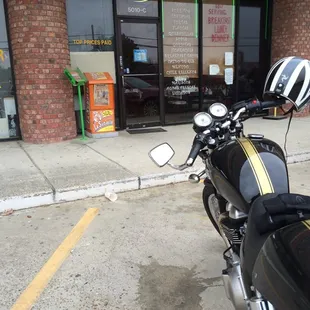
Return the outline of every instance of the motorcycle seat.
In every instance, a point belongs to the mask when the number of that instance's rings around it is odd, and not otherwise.
[[[281,228],[297,222],[310,219],[310,197],[302,195],[284,193],[286,194],[269,194],[258,197],[253,203],[250,210],[248,218],[246,234],[244,240],[243,249],[244,265],[246,276],[250,281],[255,262],[260,250],[271,233],[272,233]]]

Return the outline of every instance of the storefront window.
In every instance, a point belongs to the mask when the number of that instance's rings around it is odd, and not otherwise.
[[[8,46],[7,30],[5,20],[5,16],[4,12],[3,1],[0,1],[0,139],[5,139],[17,137],[20,135],[18,125],[18,120],[15,101],[13,85],[12,76],[12,72],[9,49]]]
[[[112,0],[94,0],[90,1],[86,0],[66,0],[67,12],[68,32],[70,51],[73,52],[91,52],[114,51],[114,34],[113,17]]]
[[[164,64],[164,72],[166,119],[166,123],[172,123],[188,121],[199,109],[198,74],[198,3],[194,0],[183,0],[182,2],[175,0],[170,1],[164,1],[163,8],[164,15],[163,18],[163,24]]]
[[[115,82],[115,57],[114,55],[115,43],[113,9],[112,0],[66,0],[68,31],[71,65],[73,67],[79,67],[82,72],[109,72]],[[79,109],[78,97],[75,89],[74,100],[78,126],[80,121],[77,113]],[[118,107],[116,104],[116,115],[118,118]]]
[[[234,56],[235,36],[234,32],[235,24],[235,8],[231,0],[203,0],[203,87],[204,99],[202,108],[207,109],[212,103],[217,101],[222,102],[229,106],[232,102],[232,98],[234,87]]]

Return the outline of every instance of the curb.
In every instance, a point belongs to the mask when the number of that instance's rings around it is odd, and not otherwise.
[[[30,195],[19,196],[0,199],[0,213],[9,209],[18,210],[61,203],[95,197],[103,196],[108,191],[112,191],[116,193],[138,190],[184,182],[188,180],[188,176],[192,173],[200,172],[204,167],[198,164],[197,167],[193,167],[183,171],[153,174],[139,177],[134,177],[121,180],[114,180],[102,183],[94,184],[88,186],[68,188],[56,190],[54,193],[52,191]],[[288,156],[287,160],[287,164],[292,164],[310,161],[310,152],[306,152],[302,153],[298,153]]]
[[[76,187],[57,190],[53,193],[52,191],[47,193],[41,193],[33,195],[28,195],[12,197],[8,198],[0,199],[0,213],[4,211],[9,209],[13,209],[14,211],[24,209],[35,207],[44,206],[72,201],[88,198],[102,196],[108,191],[112,191],[117,193],[122,192],[135,190],[139,189],[139,177],[134,177],[122,180],[115,180],[83,187]]]
[[[305,152],[301,153],[297,153],[290,155],[288,155],[287,160],[287,164],[302,163],[300,162],[310,161],[310,152]]]
[[[41,193],[33,195],[28,195],[5,198],[0,200],[0,213],[6,210],[12,209],[14,210],[18,210],[47,205],[53,204],[54,202],[53,192],[52,191],[48,193]]]
[[[116,193],[137,190],[139,189],[139,177],[127,178],[129,179],[110,181],[99,184],[95,184],[90,186],[81,187],[77,187],[56,191],[55,196],[55,203],[59,203],[77,200],[94,197],[103,196],[107,192],[112,191]]]

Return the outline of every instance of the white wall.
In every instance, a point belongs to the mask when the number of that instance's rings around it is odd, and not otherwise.
[[[71,65],[73,68],[78,67],[83,72],[106,72],[110,73],[110,74],[113,79],[115,84],[115,65],[114,52],[70,52]]]

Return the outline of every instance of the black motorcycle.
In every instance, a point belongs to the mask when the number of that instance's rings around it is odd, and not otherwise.
[[[197,157],[201,157],[206,167],[200,174],[191,174],[189,180],[197,184],[205,173],[203,196],[204,207],[212,223],[225,242],[227,249],[223,254],[227,266],[222,275],[227,296],[237,310],[253,309],[300,310],[310,310],[310,220],[310,197],[296,194],[290,194],[288,174],[285,155],[279,145],[259,134],[244,135],[243,122],[254,114],[268,108],[280,106],[285,102],[280,100],[260,102],[256,98],[233,105],[230,111],[221,103],[212,104],[207,112],[201,112],[195,115],[193,128],[196,133],[190,153],[185,163],[178,166],[169,162],[174,155],[174,151],[168,143],[163,143],[150,151],[149,156],[160,167],[168,165],[177,170],[183,170],[193,165]]]

